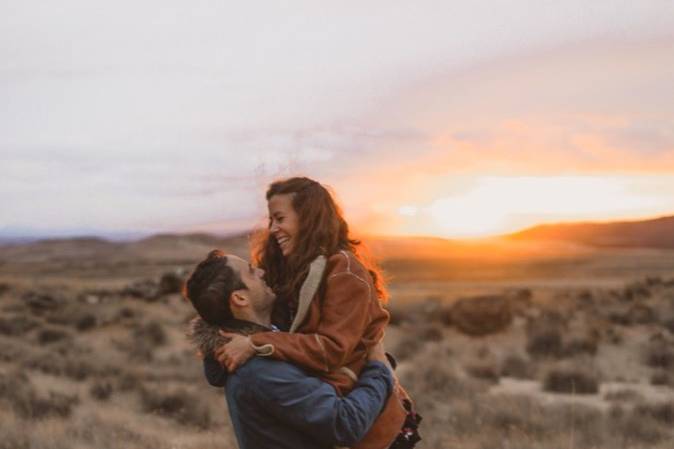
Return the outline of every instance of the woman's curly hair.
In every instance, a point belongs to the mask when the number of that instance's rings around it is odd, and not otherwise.
[[[268,202],[274,195],[292,194],[292,206],[298,216],[299,227],[294,248],[291,254],[285,258],[276,240],[270,236],[269,227],[258,232],[254,237],[252,258],[265,272],[266,281],[280,298],[290,301],[296,301],[300,288],[308,273],[310,263],[319,255],[331,256],[341,250],[351,251],[370,273],[380,301],[387,302],[388,296],[383,282],[381,270],[365,254],[364,246],[361,241],[350,238],[348,225],[343,217],[343,213],[326,187],[311,179],[304,177],[295,177],[273,182],[265,193]]]

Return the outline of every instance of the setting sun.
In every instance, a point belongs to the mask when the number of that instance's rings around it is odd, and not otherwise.
[[[588,220],[597,221],[653,216],[671,211],[671,197],[674,183],[669,177],[665,180],[655,176],[556,176],[540,177],[528,176],[508,177],[504,176],[494,177],[474,177],[463,184],[471,185],[459,193],[446,195],[421,204],[403,204],[397,210],[401,223],[401,232],[407,234],[427,234],[445,237],[478,237],[511,232],[541,223],[550,222]],[[659,190],[658,195],[654,195],[655,186],[661,186],[666,181],[670,188]]]

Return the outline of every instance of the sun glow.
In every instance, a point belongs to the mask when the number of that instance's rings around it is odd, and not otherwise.
[[[653,191],[656,185],[662,186],[662,179],[656,180],[651,176],[604,177],[600,176],[570,176],[528,177],[477,177],[469,180],[470,188],[462,189],[461,193],[448,194],[424,204],[414,205],[407,204],[398,208],[398,216],[403,223],[404,233],[419,234],[428,234],[446,237],[477,237],[512,232],[525,227],[547,222],[590,220],[596,221],[642,217],[672,212],[673,208],[672,200],[673,180],[669,177],[669,188],[654,196]]]

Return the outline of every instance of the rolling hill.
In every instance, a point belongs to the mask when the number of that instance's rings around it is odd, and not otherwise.
[[[510,240],[526,241],[527,240],[567,242],[598,247],[630,247],[674,249],[674,216],[668,216],[649,220],[600,223],[585,222],[581,223],[569,223],[542,225],[537,226],[506,236]]]

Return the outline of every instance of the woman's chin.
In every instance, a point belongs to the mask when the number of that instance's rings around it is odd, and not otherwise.
[[[282,256],[287,257],[291,254],[292,250],[292,248],[286,247],[281,247]]]

